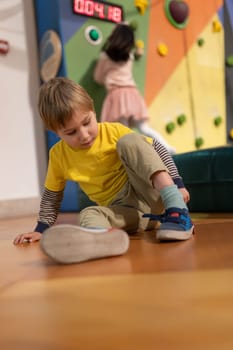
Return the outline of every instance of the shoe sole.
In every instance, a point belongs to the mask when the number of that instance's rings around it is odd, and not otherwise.
[[[43,233],[40,243],[41,248],[44,253],[51,258],[56,261],[63,264],[79,263],[82,262],[107,257],[121,255],[127,252],[129,245],[129,239],[128,235],[125,231],[118,229],[113,229],[109,230],[103,229],[91,229],[83,228],[79,226],[65,224],[63,225],[56,225],[49,228]]]
[[[161,241],[173,241],[178,240],[178,241],[182,240],[186,240],[190,239],[194,232],[194,226],[192,226],[190,230],[184,231],[166,230],[157,230],[156,238]]]

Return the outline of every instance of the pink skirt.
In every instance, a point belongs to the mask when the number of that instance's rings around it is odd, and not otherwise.
[[[147,108],[145,102],[143,98],[139,92],[136,87],[116,87],[109,91],[104,101],[101,113],[101,121],[114,122],[125,120],[127,125],[127,120],[130,118],[136,121],[144,121],[149,119],[148,114]]]

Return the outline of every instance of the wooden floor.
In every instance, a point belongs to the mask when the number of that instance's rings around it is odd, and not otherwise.
[[[192,214],[196,229],[196,233],[191,240],[184,242],[160,243],[156,241],[154,232],[131,238],[129,251],[123,256],[65,266],[56,264],[40,252],[39,243],[14,246],[12,240],[19,233],[27,231],[34,227],[36,217],[14,218],[0,221],[0,349],[7,350],[117,350],[177,350],[218,350],[233,349],[233,214]],[[76,214],[64,214],[59,217],[58,223],[77,223]]]

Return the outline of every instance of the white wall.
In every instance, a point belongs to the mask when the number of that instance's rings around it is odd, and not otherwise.
[[[33,5],[33,0],[0,0],[0,39],[9,41],[10,49],[7,55],[0,55],[0,168],[0,217],[33,213],[38,210],[38,205],[44,179],[46,167],[46,160],[45,135],[42,124],[37,113],[37,97],[39,84],[38,61],[35,23]]]

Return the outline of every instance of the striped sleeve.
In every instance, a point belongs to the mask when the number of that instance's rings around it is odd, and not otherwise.
[[[160,157],[166,166],[168,170],[170,175],[177,186],[179,188],[185,188],[182,177],[180,176],[177,168],[170,154],[167,150],[158,140],[154,139],[153,143],[153,147]]]
[[[56,221],[60,208],[61,202],[63,198],[63,191],[52,191],[45,188],[41,199],[39,215],[37,226],[35,227],[34,231],[42,233],[44,232],[44,230],[53,225]]]

